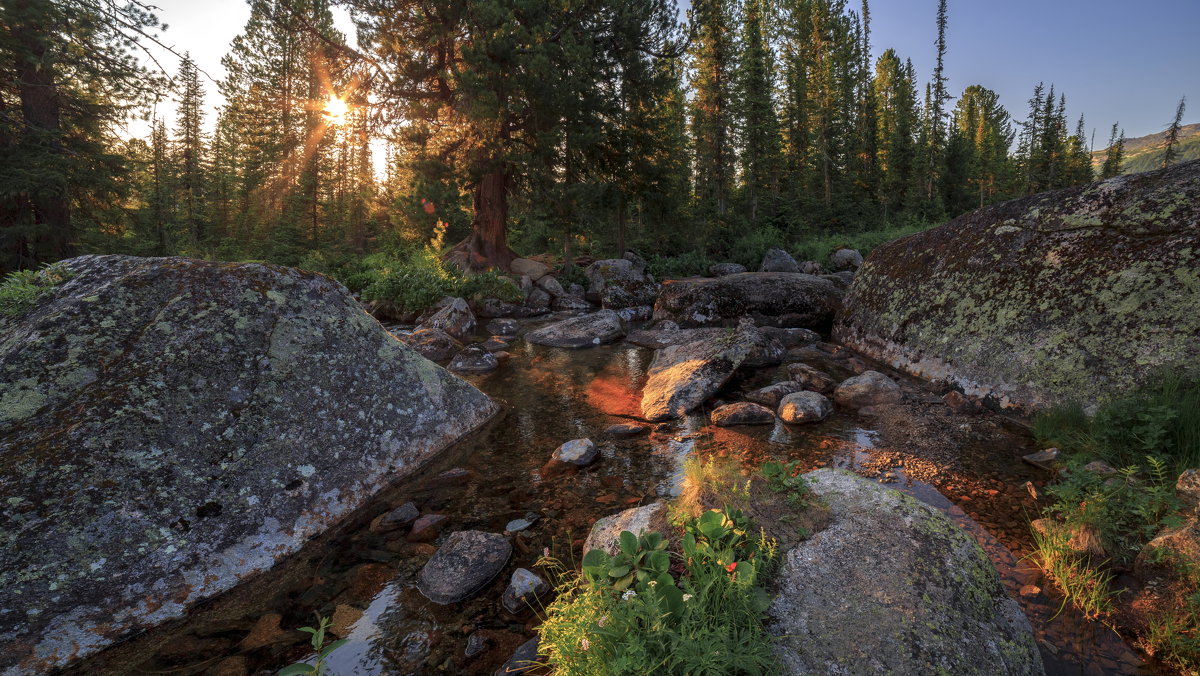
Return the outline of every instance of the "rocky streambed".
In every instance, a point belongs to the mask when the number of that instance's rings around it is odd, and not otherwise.
[[[782,364],[804,364],[839,381],[867,369],[882,370],[899,382],[904,400],[852,412],[841,405],[823,422],[796,426],[782,424],[715,426],[709,411],[724,401],[735,402],[805,368],[772,365],[741,369],[711,403],[681,418],[640,428],[611,429],[641,422],[642,396],[655,351],[623,341],[581,350],[536,345],[519,338],[507,345],[509,356],[493,372],[464,376],[500,404],[503,412],[478,433],[440,456],[420,474],[381,493],[347,520],[268,573],[193,611],[189,616],[76,665],[69,673],[259,674],[308,657],[307,636],[296,631],[321,616],[332,616],[335,634],[350,641],[331,656],[330,667],[337,674],[492,673],[532,636],[540,618],[531,610],[508,611],[502,599],[515,570],[533,565],[546,551],[567,562],[578,561],[589,529],[596,519],[673,495],[679,488],[685,456],[730,458],[750,468],[770,459],[797,460],[809,468],[842,467],[910,494],[946,514],[979,541],[1001,574],[1005,587],[1030,618],[1048,674],[1156,674],[1113,632],[1063,609],[1034,565],[1024,560],[1031,548],[1027,522],[1040,509],[1033,495],[1051,475],[1019,461],[1034,448],[1022,424],[990,413],[954,412],[931,385],[905,378],[838,347],[819,342],[790,348]],[[460,582],[484,586],[467,600],[443,606],[430,600],[418,587],[421,570],[453,531],[504,532],[512,553],[493,580]],[[594,440],[600,459],[578,472],[544,472],[553,452],[562,442],[583,437]],[[567,315],[520,321],[522,334]],[[403,521],[420,514],[418,524],[395,526],[383,516]],[[402,335],[409,327],[391,326],[391,331]]]

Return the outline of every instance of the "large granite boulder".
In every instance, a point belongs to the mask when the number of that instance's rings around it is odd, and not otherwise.
[[[525,334],[525,340],[530,343],[554,347],[574,348],[591,347],[611,342],[623,336],[624,332],[621,320],[618,314],[612,310],[602,310],[595,313],[574,317],[548,325]]]
[[[683,327],[736,325],[741,317],[751,317],[758,326],[828,328],[842,300],[843,293],[833,283],[815,276],[798,273],[750,272],[715,278],[695,278],[671,281],[664,283],[654,310],[654,321],[671,320]]]
[[[272,565],[490,417],[498,408],[484,395],[392,338],[337,282],[317,274],[270,265],[213,263],[179,258],[85,256],[62,263],[72,277],[19,317],[0,316],[0,489],[7,502],[0,519],[0,673],[44,673],[170,618]]]
[[[1157,171],[1118,177],[1093,184],[1007,202],[964,215],[938,228],[909,236],[875,249],[857,274],[834,329],[838,341],[878,360],[930,380],[946,380],[969,395],[986,396],[997,406],[1027,409],[1072,399],[1092,405],[1146,380],[1155,370],[1200,368],[1200,185],[1200,160]]]
[[[620,309],[641,306],[653,306],[658,293],[659,286],[647,271],[645,261],[635,254],[627,253],[624,258],[593,261],[583,272],[589,283],[586,298],[601,305],[607,309]]]
[[[642,414],[648,421],[659,421],[680,416],[701,405],[723,386],[742,364],[753,349],[760,334],[751,326],[743,326],[720,337],[670,346],[657,351],[650,365],[641,403]]]
[[[978,544],[941,512],[908,496],[842,470],[822,469],[806,475],[815,497],[830,507],[830,525],[786,553],[776,580],[777,595],[769,611],[769,628],[786,674],[886,674],[1037,675],[1045,672],[1030,626],[1017,603],[1007,596],[995,569]]]
[[[795,273],[800,272],[799,264],[796,261],[789,253],[781,249],[773,248],[766,252],[760,266],[760,272],[772,272]]]

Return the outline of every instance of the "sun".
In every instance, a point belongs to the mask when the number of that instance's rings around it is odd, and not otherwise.
[[[335,94],[331,93],[323,109],[324,114],[328,116],[329,120],[332,124],[339,125],[345,123],[349,109],[349,105]]]

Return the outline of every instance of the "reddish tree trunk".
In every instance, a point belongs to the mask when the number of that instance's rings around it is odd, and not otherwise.
[[[511,263],[518,256],[507,244],[508,175],[505,170],[497,169],[484,174],[474,190],[472,230],[470,236],[455,246],[445,257],[466,271],[478,271],[490,269],[508,270]]]

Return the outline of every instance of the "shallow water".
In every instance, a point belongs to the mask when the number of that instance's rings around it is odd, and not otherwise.
[[[943,511],[976,538],[1000,570],[1007,589],[1029,614],[1050,674],[1156,674],[1115,633],[1068,610],[1058,613],[1058,601],[1029,586],[1051,587],[1021,557],[1029,551],[1024,481],[1044,479],[1018,461],[1032,443],[1017,427],[958,451],[954,466],[918,461],[890,450],[869,421],[839,413],[824,423],[807,427],[711,428],[702,412],[629,441],[600,440],[600,432],[609,425],[636,418],[651,351],[624,344],[577,351],[546,348],[513,341],[513,358],[494,373],[468,378],[503,405],[503,413],[472,438],[457,445],[420,474],[379,496],[358,516],[247,588],[198,610],[189,619],[73,669],[73,673],[214,673],[237,666],[246,670],[226,673],[268,673],[309,654],[296,634],[273,634],[276,641],[257,646],[245,639],[262,616],[277,612],[286,631],[312,622],[314,613],[333,617],[350,642],[333,653],[330,664],[333,674],[490,673],[532,632],[538,620],[529,613],[516,618],[500,608],[500,597],[514,568],[531,568],[546,549],[565,562],[578,560],[583,539],[594,519],[678,492],[684,457],[690,453],[730,457],[751,466],[769,459],[799,460],[809,467],[844,467],[883,480]],[[448,531],[471,529],[501,532],[510,521],[534,512],[541,517],[534,526],[514,536],[514,556],[500,576],[473,599],[447,608],[429,602],[414,589],[415,574],[434,550],[431,545],[405,543],[402,534],[376,535],[365,527],[371,518],[412,499],[423,511],[449,515]],[[542,481],[538,471],[559,443],[588,436],[600,444],[603,460],[579,474]],[[770,382],[770,368],[730,384],[730,390],[747,389]],[[471,660],[463,655],[470,635],[476,632],[490,644],[486,651]],[[454,467],[470,470],[465,481],[443,486],[433,476]],[[843,367],[833,362],[818,365],[834,372]]]

